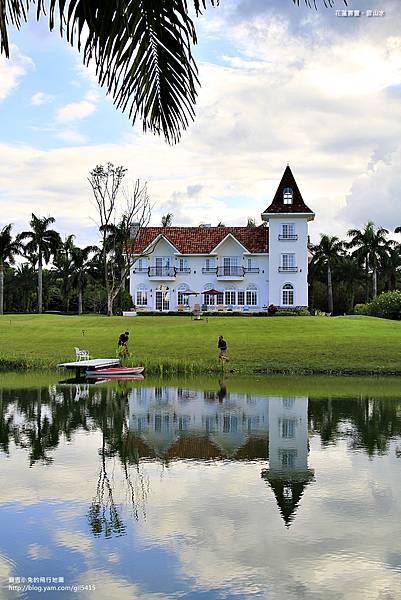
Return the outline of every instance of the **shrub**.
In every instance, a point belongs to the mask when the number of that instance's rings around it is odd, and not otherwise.
[[[297,309],[297,315],[300,316],[311,316],[311,314],[307,308],[305,307],[299,307],[301,308]]]
[[[401,319],[401,291],[392,291],[383,293],[376,297],[367,307],[367,314],[378,317],[397,320]]]
[[[272,316],[276,314],[278,309],[275,305],[271,304],[270,304],[267,309],[268,315]]]
[[[354,314],[357,315],[368,315],[368,304],[358,303],[360,304],[356,304],[354,308]]]

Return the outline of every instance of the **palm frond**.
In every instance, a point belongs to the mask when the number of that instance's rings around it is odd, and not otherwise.
[[[317,11],[318,7],[318,0],[303,0],[306,6],[310,8],[314,7]],[[335,3],[335,0],[320,0],[320,1],[326,8],[330,8],[334,7]],[[292,0],[295,5],[299,6],[302,1],[302,0]],[[348,0],[342,0],[343,3],[347,6],[348,6]]]
[[[60,33],[72,45],[82,51],[84,65],[95,63],[98,80],[111,96],[117,108],[127,112],[134,123],[137,118],[142,119],[143,129],[164,135],[168,142],[175,143],[194,116],[194,108],[199,83],[196,64],[193,58],[191,48],[197,41],[194,24],[188,13],[188,0],[48,0],[36,0],[0,0],[0,51],[10,55],[7,27],[10,23],[18,28],[27,20],[29,7],[36,4],[37,20],[45,14],[45,3],[48,8],[49,27],[52,31],[58,21],[60,25]],[[200,14],[207,5],[206,0],[193,0],[196,13]],[[217,0],[210,0],[211,5],[219,4]]]

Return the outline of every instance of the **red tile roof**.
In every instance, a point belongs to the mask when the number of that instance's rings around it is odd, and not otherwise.
[[[133,245],[133,252],[140,253],[144,251],[159,235],[163,235],[181,254],[208,254],[230,233],[251,253],[268,253],[268,228],[263,226],[254,228],[246,227],[152,227],[142,228],[137,239]]]

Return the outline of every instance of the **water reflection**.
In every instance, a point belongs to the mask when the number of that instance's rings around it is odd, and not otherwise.
[[[396,598],[397,581],[388,576],[401,573],[401,546],[390,537],[398,525],[400,513],[401,403],[400,398],[344,398],[297,395],[249,394],[233,392],[229,382],[218,381],[198,389],[190,386],[147,386],[122,382],[113,386],[79,385],[54,385],[38,389],[0,390],[0,524],[3,532],[0,542],[0,568],[4,557],[8,574],[16,574],[29,557],[42,565],[52,558],[60,575],[59,565],[71,564],[71,578],[80,579],[91,569],[110,585],[120,578],[135,589],[116,589],[110,597],[146,597],[151,594],[218,597],[265,597],[268,588],[272,598],[324,597],[345,597],[341,582],[330,575],[328,590],[313,578],[314,566],[320,562],[321,572],[340,571],[346,558],[354,573],[374,568],[378,580],[386,582],[387,598]],[[359,597],[370,597],[361,574]],[[299,566],[296,576],[284,568],[286,563]],[[11,523],[18,533],[18,550],[14,544]],[[41,520],[41,512],[51,516],[51,524]],[[170,565],[163,572],[160,564]]]

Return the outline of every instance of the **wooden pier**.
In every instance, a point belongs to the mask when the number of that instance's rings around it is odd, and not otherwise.
[[[97,369],[101,367],[105,368],[119,366],[121,361],[118,359],[105,358],[103,359],[92,359],[61,363],[57,365],[60,368],[65,368],[69,370],[74,370],[77,378],[81,377],[84,374],[89,370],[93,370]]]

